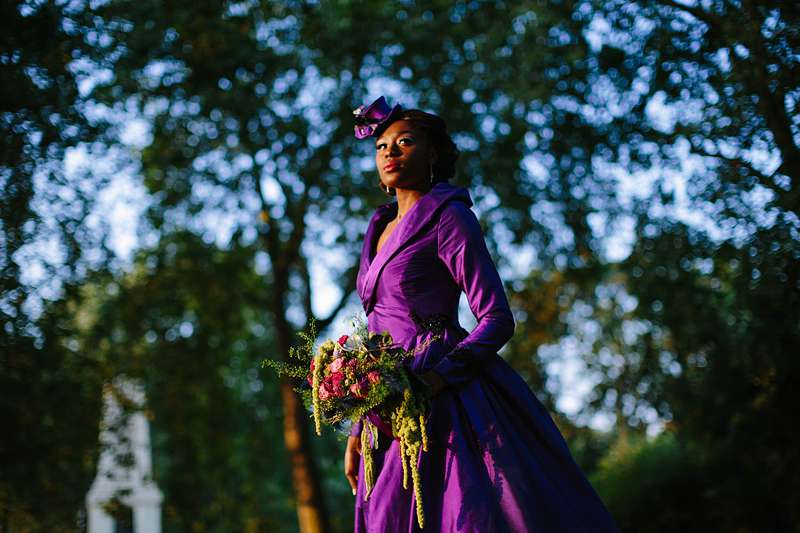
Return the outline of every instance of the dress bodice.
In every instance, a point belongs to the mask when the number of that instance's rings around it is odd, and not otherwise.
[[[446,317],[448,327],[461,333],[458,321],[458,305],[461,290],[455,282],[445,266],[437,257],[437,240],[435,232],[425,232],[411,245],[399,251],[386,265],[377,283],[374,305],[367,316],[369,329],[376,332],[389,331],[395,341],[408,349],[414,347],[426,333],[423,322],[433,316]],[[386,223],[376,227],[374,242],[371,247],[370,263],[375,259],[377,240]],[[387,240],[387,244],[399,229],[398,227]]]
[[[417,353],[413,365],[415,370],[436,370],[450,384],[469,378],[469,365],[447,356],[456,349],[461,353],[468,351],[472,362],[485,361],[492,357],[513,334],[514,324],[502,284],[487,249],[477,218],[470,208],[472,202],[466,189],[446,183],[438,183],[411,207],[380,249],[376,252],[377,241],[388,223],[397,213],[397,203],[380,206],[372,217],[366,233],[357,283],[357,289],[366,313],[370,331],[379,332],[388,331],[396,343],[408,349],[418,346],[433,333],[442,334]],[[462,290],[466,294],[468,303],[478,323],[470,334],[458,324],[458,303]],[[441,332],[432,332],[426,325],[431,317],[441,317],[444,326]]]

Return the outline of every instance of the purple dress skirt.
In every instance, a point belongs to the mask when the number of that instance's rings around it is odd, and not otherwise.
[[[440,182],[414,204],[378,252],[374,253],[377,239],[398,210],[396,202],[379,207],[370,221],[362,251],[356,287],[366,312],[370,332],[388,331],[397,343],[410,350],[438,332],[442,336],[417,353],[411,366],[415,372],[436,371],[448,385],[433,399],[427,424],[429,451],[420,453],[419,468],[422,484],[426,532],[617,532],[612,518],[576,463],[551,417],[521,377],[496,353],[513,336],[514,322],[499,275],[487,250],[467,189]],[[375,488],[366,502],[362,460],[355,506],[355,532],[418,532],[413,488],[404,489],[397,441],[379,431],[379,448],[374,451]],[[457,309],[462,290],[478,323],[470,333],[458,326]],[[351,434],[360,435],[361,423],[354,425]]]

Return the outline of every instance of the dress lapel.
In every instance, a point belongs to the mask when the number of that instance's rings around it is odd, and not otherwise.
[[[397,204],[395,203],[380,205],[369,221],[361,252],[359,269],[356,282],[356,289],[363,302],[366,298],[366,290],[365,283],[370,264],[375,259],[371,257],[371,252],[375,245],[375,241],[379,238],[381,230],[386,227],[384,222],[387,222],[396,216]],[[385,250],[385,245],[381,250]]]
[[[378,230],[384,228],[383,220],[392,218],[396,215],[397,204],[393,203],[379,207],[372,219],[366,232],[364,245],[362,252],[357,289],[365,309],[368,313],[374,305],[377,282],[387,263],[417,235],[438,212],[439,208],[445,204],[447,200],[458,195],[471,206],[472,204],[466,189],[446,183],[437,183],[431,190],[417,201],[401,221],[375,256],[370,263],[370,253],[375,241],[379,237]]]

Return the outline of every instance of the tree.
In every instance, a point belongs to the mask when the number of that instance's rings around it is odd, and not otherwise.
[[[285,526],[295,510],[284,492],[291,479],[286,452],[278,444],[282,434],[270,418],[282,408],[277,385],[259,378],[260,360],[274,350],[275,333],[264,319],[263,303],[269,300],[271,289],[256,271],[258,246],[238,246],[236,239],[228,249],[221,249],[186,230],[164,235],[154,248],[138,251],[132,271],[104,281],[100,288],[105,297],[91,316],[90,326],[85,336],[87,348],[117,362],[118,371],[144,379],[153,436],[154,476],[165,495],[163,512],[166,529],[227,531],[258,530],[293,531]]]
[[[104,94],[111,105],[130,93],[153,121],[153,141],[142,154],[143,172],[148,189],[163,200],[149,212],[154,227],[165,231],[175,224],[169,217],[207,213],[221,205],[235,214],[244,240],[258,243],[270,264],[264,281],[272,288],[262,303],[276,335],[276,352],[285,355],[295,340],[293,333],[315,318],[323,329],[345,305],[353,286],[356,228],[352,221],[363,217],[364,204],[346,200],[363,183],[342,181],[348,146],[330,142],[331,121],[348,114],[351,104],[346,87],[336,90],[319,103],[311,100],[319,90],[330,86],[330,80],[322,80],[315,72],[309,51],[299,41],[294,28],[295,14],[281,6],[266,4],[239,13],[219,4],[174,11],[155,2],[151,5],[118,3],[108,8],[109,32],[119,44],[118,76]],[[302,531],[328,530],[319,479],[312,461],[306,413],[288,382],[281,382],[285,443],[289,451],[300,526]],[[338,302],[322,318],[312,309],[311,256],[324,253],[324,247],[338,241],[352,259],[332,272],[344,288]],[[300,319],[290,320],[292,310]]]
[[[0,447],[3,474],[0,483],[0,528],[4,531],[74,531],[82,504],[82,497],[93,476],[92,458],[96,452],[102,382],[111,374],[105,362],[81,351],[75,335],[80,320],[70,314],[88,298],[79,287],[88,270],[106,258],[102,236],[95,235],[86,220],[94,205],[93,177],[64,171],[63,158],[69,150],[100,138],[104,131],[103,123],[86,117],[87,100],[78,89],[83,74],[75,62],[91,63],[95,49],[85,40],[90,22],[80,4],[4,2],[0,9],[0,106],[0,229],[0,387],[3,391],[0,414],[4,434]]]
[[[707,512],[708,504],[706,493],[708,483],[700,452],[693,446],[681,440],[672,431],[667,431],[652,439],[637,437],[619,439],[603,459],[596,473],[591,479],[592,483],[604,499],[622,531],[638,531],[669,532],[681,528],[690,531],[712,531],[720,529],[714,517]]]
[[[756,213],[775,210],[797,216],[800,203],[797,180],[800,173],[800,146],[797,135],[797,66],[794,56],[800,43],[796,29],[800,23],[800,10],[794,2],[741,2],[709,1],[696,6],[669,0],[656,0],[643,3],[605,2],[598,6],[609,26],[605,47],[614,69],[627,74],[620,78],[631,82],[626,89],[639,97],[630,99],[629,112],[619,122],[621,141],[631,145],[630,161],[632,168],[657,164],[679,168],[687,152],[702,157],[702,164],[692,173],[691,192],[723,224],[728,219],[740,220]],[[758,208],[745,195],[762,195]],[[666,108],[666,113],[657,113],[654,107]]]
[[[631,210],[636,238],[631,255],[618,266],[617,274],[636,303],[634,314],[647,333],[636,337],[622,353],[626,366],[640,370],[624,388],[606,378],[598,389],[598,397],[623,393],[651,405],[670,421],[680,439],[699,445],[708,511],[722,529],[794,529],[800,495],[796,480],[798,433],[783,422],[793,416],[789,406],[797,404],[795,389],[788,379],[797,372],[795,354],[800,346],[797,328],[797,271],[798,149],[798,119],[795,110],[800,85],[796,74],[800,10],[793,3],[709,2],[698,4],[658,1],[634,4],[606,3],[599,7],[609,25],[603,40],[616,69],[626,73],[631,85],[619,87],[620,93],[631,94],[629,112],[619,122],[620,139],[629,146],[629,159],[619,161],[630,169],[657,170],[656,196],[636,203]],[[681,219],[681,209],[703,214],[701,225]]]

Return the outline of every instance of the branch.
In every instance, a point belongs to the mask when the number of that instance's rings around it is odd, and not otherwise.
[[[305,258],[299,262],[299,267],[304,285],[304,293],[303,297],[304,311],[308,321],[313,315],[311,292],[312,294],[310,275],[308,265],[308,259]]]
[[[778,203],[795,212],[797,207],[792,206],[793,191],[789,191],[777,186],[774,182],[774,177],[779,173],[778,170],[768,175],[755,168],[751,163],[743,159],[711,153],[699,147],[691,146],[690,151],[701,156],[715,158],[724,161],[733,165],[738,165],[744,167],[759,179],[760,184],[773,191],[778,199]]]
[[[657,0],[657,2],[665,6],[683,11],[689,14],[698,20],[717,30],[721,29],[722,25],[722,20],[711,13],[697,7],[685,5],[674,0]]]
[[[261,177],[259,172],[255,180],[255,187],[260,200],[262,212],[267,214],[263,221],[267,231],[258,231],[259,239],[263,242],[271,261],[273,270],[274,284],[276,288],[274,296],[277,297],[282,286],[283,281],[288,278],[287,267],[285,263],[281,260],[282,256],[277,226],[269,214],[270,206],[263,193],[263,189],[261,185]],[[256,167],[260,170],[261,167]]]
[[[289,210],[290,205],[287,198],[287,213],[292,213],[292,231],[286,244],[285,255],[286,264],[291,264],[299,258],[299,254],[300,248],[304,239],[306,227],[305,216],[309,203],[309,194],[310,186],[307,184],[298,203]]]
[[[358,263],[349,268],[346,272],[345,275],[347,281],[343,290],[343,294],[338,303],[327,317],[316,320],[317,326],[317,330],[321,331],[328,327],[345,306],[350,295],[355,289],[357,271],[358,269]]]
[[[796,143],[793,131],[793,122],[785,107],[786,97],[781,81],[777,76],[771,76],[767,68],[769,61],[769,51],[760,28],[755,28],[749,33],[754,43],[751,51],[758,60],[754,62],[754,69],[758,78],[754,84],[754,89],[760,93],[758,106],[762,109],[769,128],[782,157],[783,162],[782,167],[788,169],[786,173],[792,177],[792,195],[800,194],[798,187],[800,160],[800,149]],[[756,11],[751,2],[744,2],[750,10],[749,16],[754,16]]]

